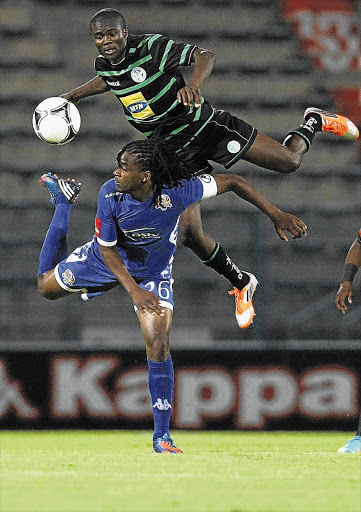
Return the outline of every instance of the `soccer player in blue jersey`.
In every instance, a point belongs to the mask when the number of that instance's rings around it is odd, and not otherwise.
[[[342,314],[346,314],[349,305],[352,304],[354,293],[354,288],[353,281],[359,268],[361,267],[361,228],[357,237],[349,248],[345,261],[343,274],[341,283],[336,295],[336,307]],[[337,451],[340,453],[361,453],[361,413],[360,415],[356,435],[351,439],[342,447]]]
[[[303,123],[288,134],[283,145],[260,133],[249,124],[225,111],[215,109],[201,95],[200,88],[212,71],[215,58],[211,51],[192,45],[176,42],[159,34],[129,35],[124,16],[116,9],[103,9],[95,14],[90,21],[90,28],[95,45],[100,55],[95,60],[96,77],[85,84],[63,95],[67,99],[76,103],[83,98],[112,90],[120,102],[129,123],[147,137],[166,119],[162,132],[163,137],[176,145],[179,155],[196,170],[210,172],[212,167],[209,161],[217,162],[228,169],[242,158],[261,167],[284,173],[290,173],[298,168],[316,133],[320,131],[327,131],[350,140],[358,138],[358,130],[352,122],[343,116],[328,113],[313,107],[306,110]],[[236,310],[243,307],[242,302],[246,286],[250,284],[248,275],[239,273],[238,268],[215,240],[203,231],[199,204],[193,204],[182,216],[179,228],[180,241],[197,255],[201,261],[228,279],[234,287],[232,292],[236,300]],[[186,84],[179,71],[179,67],[193,65],[193,71]],[[251,294],[255,290],[251,282]]]
[[[301,219],[280,210],[241,177],[233,174],[192,176],[188,166],[177,157],[168,142],[150,139],[128,143],[117,155],[118,166],[114,172],[114,176],[100,188],[95,225],[96,232],[92,241],[76,249],[68,256],[66,242],[71,208],[80,191],[80,185],[71,180],[63,180],[49,173],[42,176],[40,182],[50,193],[55,206],[55,212],[41,250],[38,277],[38,289],[40,294],[46,298],[54,300],[79,292],[85,301],[121,284],[131,297],[138,316],[145,343],[149,369],[149,387],[153,408],[154,425],[153,450],[158,453],[181,453],[170,436],[169,427],[172,403],[174,376],[169,341],[173,310],[173,289],[172,266],[177,240],[179,218],[186,209],[199,200],[229,192],[233,192],[256,206],[271,219],[280,238],[287,241],[284,230],[288,230],[294,238],[300,238],[306,234],[306,227]],[[251,294],[244,298],[245,309],[241,312],[239,322],[246,324],[251,323],[254,313]],[[257,283],[256,277],[247,272],[250,281]]]

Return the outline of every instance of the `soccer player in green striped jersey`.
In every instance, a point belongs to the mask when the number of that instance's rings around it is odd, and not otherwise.
[[[228,169],[239,160],[243,159],[262,167],[283,173],[289,173],[297,170],[316,133],[321,130],[332,132],[345,138],[354,139],[358,137],[358,129],[349,119],[313,108],[308,108],[302,125],[288,134],[283,145],[260,133],[254,127],[225,111],[214,108],[201,96],[200,88],[212,71],[215,58],[211,51],[192,45],[176,42],[159,34],[129,35],[124,16],[116,9],[103,9],[95,14],[90,21],[90,30],[99,54],[95,61],[96,77],[62,96],[76,103],[83,98],[111,90],[122,104],[127,121],[148,138],[161,125],[161,135],[172,143],[182,160],[188,162],[193,171],[212,171],[211,160]],[[194,204],[181,215],[179,240],[189,248],[208,266],[227,278],[233,284],[237,310],[242,304],[245,288],[250,282],[249,275],[240,271],[216,241],[203,231],[199,204]],[[183,66],[193,66],[193,71],[186,83],[178,69]]]

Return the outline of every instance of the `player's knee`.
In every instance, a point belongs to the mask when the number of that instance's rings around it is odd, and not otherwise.
[[[38,293],[42,296],[46,298],[46,289],[45,289],[43,276],[39,276],[37,279],[37,287]]]
[[[50,300],[56,300],[57,297],[50,291],[46,285],[46,282],[43,276],[39,276],[37,280],[37,289],[39,294],[43,297]]]
[[[286,173],[284,174],[292,173],[296,171],[297,171],[301,164],[302,159],[296,154],[290,152],[287,156],[280,164],[279,168],[279,172]]]
[[[38,293],[44,298],[45,298],[49,300],[55,300],[59,297],[53,296],[55,295],[43,288],[38,286]]]
[[[192,248],[197,240],[201,237],[201,235],[198,230],[195,230],[193,226],[189,225],[188,225],[180,229],[178,234],[179,242],[184,246],[188,248]]]

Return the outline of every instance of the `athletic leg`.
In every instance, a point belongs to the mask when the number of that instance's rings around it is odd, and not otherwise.
[[[67,235],[69,224],[70,212],[72,205],[63,200],[64,196],[60,195],[56,199],[56,205],[54,214],[45,238],[40,254],[38,276],[37,281],[38,291],[42,296],[51,300],[55,300],[71,294],[62,288],[57,282],[54,275],[54,268],[58,263],[67,257]]]
[[[55,300],[66,296],[72,293],[63,289],[57,282],[54,275],[54,267],[61,261],[67,257],[67,236],[69,225],[70,213],[73,203],[80,191],[80,185],[76,185],[71,182],[65,182],[49,174],[41,177],[40,182],[50,193],[51,197],[51,201],[55,203],[55,211],[40,252],[38,276],[37,281],[38,291],[42,296],[51,300]],[[68,199],[64,194],[59,187],[59,184],[67,187]]]
[[[172,311],[168,308],[164,308],[165,311],[164,316],[154,315],[148,315],[138,310],[137,313],[145,343],[146,349],[147,359],[158,362],[165,362],[170,356],[169,337],[172,324]]]
[[[282,145],[270,138],[262,134],[258,133],[254,142],[242,159],[264,168],[283,173],[290,173],[296,171],[299,167],[302,161],[304,155],[310,147],[316,134],[321,131],[329,132],[347,140],[356,140],[359,135],[358,130],[354,123],[344,116],[327,112],[320,109],[311,107],[306,109],[303,122],[297,129],[291,131],[286,137]]]
[[[304,155],[307,151],[308,147],[304,139],[296,134],[292,134],[285,142],[285,146],[265,135],[258,133],[253,144],[244,156],[243,159],[260,167],[283,173],[290,173],[296,171],[299,167],[302,161]]]
[[[179,235],[182,244],[192,250],[200,259],[204,264],[229,280],[233,288],[230,294],[235,296],[235,314],[237,322],[240,328],[247,328],[252,322],[255,315],[253,304],[253,295],[256,289],[258,282],[255,276],[246,271],[241,271],[238,267],[224,251],[220,244],[203,231],[201,216],[200,204],[196,203],[191,206],[181,215],[179,229]]]
[[[170,355],[169,340],[169,336],[172,323],[172,311],[166,307],[164,317],[156,315],[145,315],[139,311],[137,313],[140,323],[143,335],[145,341],[149,375],[148,379],[151,398],[154,423],[153,446],[153,450],[158,453],[183,453],[180,449],[176,448],[169,432],[174,384],[174,373],[172,360]]]
[[[37,285],[39,294],[45,298],[51,300],[55,300],[63,298],[72,294],[60,287],[55,278],[54,270],[50,270],[41,275],[37,279]]]
[[[255,130],[250,125],[226,112],[219,112],[209,130],[209,137],[212,141],[218,138],[218,144],[209,147],[209,158],[229,168],[237,158],[237,154],[232,158],[233,149],[244,151],[248,144],[251,144],[244,154],[243,158],[257,165],[280,172],[288,173],[296,170],[300,164],[304,155],[312,141],[313,136],[322,126],[321,114],[317,113],[308,113],[304,120],[304,124],[287,136],[283,145],[264,135],[258,133],[254,139]],[[203,231],[199,203],[188,208],[181,216],[179,230],[179,238],[181,243],[192,250],[203,262],[228,279],[234,287],[241,291],[251,281],[248,275],[240,271],[215,240]],[[192,163],[201,169],[206,167],[207,161],[197,160]],[[185,154],[185,161],[190,161]],[[190,158],[195,158],[192,154]]]
[[[218,242],[203,231],[200,204],[196,203],[189,207],[182,214],[180,219],[179,232],[180,242],[185,246],[191,249],[200,259],[203,263],[228,279],[232,286],[241,290],[248,283],[250,279],[248,274],[240,270],[237,266],[225,252]]]

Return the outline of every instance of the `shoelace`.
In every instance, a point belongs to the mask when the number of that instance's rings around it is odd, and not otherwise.
[[[162,448],[166,451],[173,453],[183,453],[182,450],[178,449],[174,444],[169,443],[165,441],[163,441],[159,443]]]
[[[174,444],[172,444],[166,441],[163,441],[159,443],[162,448],[166,449],[170,449],[175,448]]]
[[[240,296],[242,292],[236,288],[232,289],[234,290],[228,291],[229,295],[235,295],[236,297],[236,309],[238,314],[240,314],[249,309],[250,305],[251,305],[251,301],[247,301],[247,303],[245,303]]]
[[[58,181],[59,187],[61,191],[72,204],[77,198],[80,192],[80,188],[81,184],[80,183],[76,184],[74,179],[73,180],[69,178],[66,180],[62,179],[58,179]]]
[[[334,134],[340,136],[344,135],[348,131],[348,127],[334,119],[330,120],[326,119],[327,120],[324,120],[326,126],[332,126],[332,125],[337,127],[336,130],[333,129]]]

